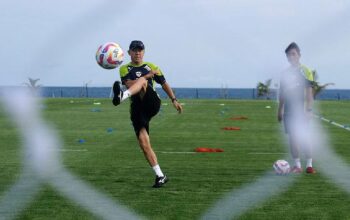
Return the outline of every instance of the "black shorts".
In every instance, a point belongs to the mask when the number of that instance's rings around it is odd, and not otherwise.
[[[139,94],[132,96],[131,109],[130,107],[131,120],[137,137],[139,137],[140,130],[143,128],[147,129],[146,130],[148,134],[149,132],[149,123],[152,117],[156,115],[159,111],[160,109],[161,101],[157,93],[149,86],[147,86],[147,90],[142,99],[141,98]]]

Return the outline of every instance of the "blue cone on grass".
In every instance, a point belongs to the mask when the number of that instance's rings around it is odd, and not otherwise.
[[[92,110],[91,108],[91,112],[101,112],[101,109],[97,108],[93,108]]]
[[[78,143],[84,143],[87,142],[83,139],[80,139],[79,138]]]

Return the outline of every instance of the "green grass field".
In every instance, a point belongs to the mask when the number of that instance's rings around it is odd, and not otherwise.
[[[147,219],[197,219],[228,192],[253,182],[267,171],[272,170],[272,163],[278,159],[289,159],[280,130],[280,125],[276,120],[276,103],[272,101],[214,100],[184,100],[184,114],[178,115],[169,102],[164,101],[161,111],[151,122],[151,141],[163,171],[169,176],[170,180],[164,188],[156,189],[150,188],[154,180],[154,175],[139,148],[129,118],[129,106],[127,102],[116,108],[111,105],[110,100],[104,99],[46,99],[43,106],[43,117],[55,127],[64,144],[62,154],[64,164],[67,169],[99,190],[117,200]],[[320,172],[315,175],[301,174],[294,185],[281,194],[271,198],[242,215],[240,219],[350,219],[350,195],[338,187]],[[93,215],[59,194],[50,185],[45,185],[25,211],[20,214],[19,219],[96,219]],[[21,141],[19,133],[1,108],[0,113],[0,196],[16,181],[21,171]],[[321,115],[342,124],[350,125],[349,109],[350,101],[322,101],[318,103]],[[350,132],[326,123],[322,123],[328,132],[334,149],[340,157],[350,163]],[[206,153],[184,154],[168,152],[193,152],[196,147],[223,148],[224,153]],[[227,126],[241,127],[241,131],[225,131],[220,129]],[[228,120],[236,116],[246,116],[249,120]],[[313,163],[317,170],[317,160]],[[86,142],[79,143],[80,138]],[[101,105],[93,105],[98,101]]]

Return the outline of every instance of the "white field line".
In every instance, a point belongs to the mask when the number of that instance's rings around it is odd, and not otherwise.
[[[276,154],[277,155],[288,154],[284,152],[251,152],[247,154],[260,155],[271,155]]]
[[[198,152],[178,152],[164,151],[154,151],[158,153],[169,154],[194,154]]]
[[[66,152],[85,152],[89,150],[85,149],[60,149],[57,151]]]
[[[350,127],[349,127],[345,125],[340,124],[331,120],[330,120],[318,115],[314,115],[314,117],[318,118],[333,125],[344,129],[350,131]]]

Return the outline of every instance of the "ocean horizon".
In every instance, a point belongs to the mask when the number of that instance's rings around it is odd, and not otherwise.
[[[177,98],[194,99],[276,99],[277,95],[277,90],[272,88],[268,97],[258,97],[256,88],[173,88]],[[40,88],[40,93],[42,97],[61,98],[107,98],[112,97],[112,91],[111,87],[76,87],[49,86]],[[319,93],[316,97],[317,100],[350,100],[350,89],[325,89]],[[160,88],[156,89],[161,98],[167,98],[166,93]]]

